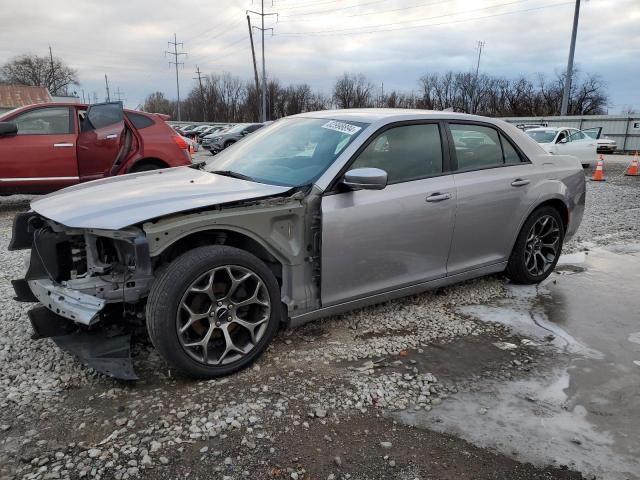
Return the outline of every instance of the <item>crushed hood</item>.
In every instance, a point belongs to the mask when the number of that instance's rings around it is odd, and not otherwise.
[[[173,213],[244,200],[257,199],[287,192],[291,187],[278,186],[252,182],[219,175],[188,167],[178,167],[169,169],[152,171],[113,177],[67,188],[31,202],[32,209],[40,215],[71,228],[119,229],[141,222]]]

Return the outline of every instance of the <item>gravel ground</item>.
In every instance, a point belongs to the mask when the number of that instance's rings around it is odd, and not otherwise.
[[[14,302],[9,280],[20,275],[26,254],[6,251],[13,214],[28,208],[29,197],[16,196],[0,199],[0,261],[3,267],[0,291],[0,478],[250,478],[397,479],[458,478],[581,478],[580,474],[561,468],[537,468],[473,446],[452,436],[398,425],[387,417],[390,412],[405,409],[433,410],[460,391],[482,388],[483,378],[514,378],[543,367],[551,353],[533,348],[502,326],[480,323],[454,312],[461,306],[479,304],[506,295],[503,278],[495,276],[349,313],[280,333],[263,357],[251,369],[221,380],[194,382],[174,376],[144,338],[135,339],[134,359],[141,381],[123,384],[93,372],[59,350],[50,340],[32,341],[26,312],[30,306]],[[579,235],[565,246],[571,252],[603,244],[622,243],[638,236],[640,228],[640,179],[620,176],[625,164],[613,160],[606,170],[607,183],[588,183],[587,211]],[[517,348],[505,352],[499,342],[513,343]]]

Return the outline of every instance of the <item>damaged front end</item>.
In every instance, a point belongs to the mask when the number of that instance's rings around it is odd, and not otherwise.
[[[29,315],[35,338],[51,337],[62,349],[74,354],[97,371],[122,379],[135,379],[130,356],[131,334],[120,335],[101,327],[109,326],[111,317],[119,320],[116,330],[122,334],[123,311],[128,314],[124,318],[142,319],[140,300],[147,296],[154,278],[146,236],[141,229],[133,227],[117,230],[73,229],[42,217],[33,211],[17,215],[14,221],[13,234],[9,250],[32,249],[25,278],[12,281],[17,301],[38,302],[42,305],[29,310]]]

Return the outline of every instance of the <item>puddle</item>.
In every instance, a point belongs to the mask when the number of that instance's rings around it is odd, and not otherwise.
[[[483,383],[481,392],[462,392],[452,397],[431,412],[407,411],[395,414],[395,418],[404,423],[455,434],[471,442],[537,465],[567,465],[588,475],[609,479],[640,479],[640,327],[640,295],[638,291],[638,273],[640,269],[640,248],[619,246],[612,249],[591,251],[588,255],[572,255],[564,257],[560,270],[539,286],[509,285],[510,298],[489,304],[461,308],[460,313],[472,316],[482,321],[498,322],[542,345],[549,346],[563,355],[553,355],[554,364],[530,378],[506,382],[492,379]]]

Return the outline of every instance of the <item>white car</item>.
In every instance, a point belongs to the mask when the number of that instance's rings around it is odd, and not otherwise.
[[[525,133],[541,145],[548,153],[560,155],[571,155],[578,158],[584,167],[588,167],[597,157],[597,140],[600,136],[601,128],[599,127],[586,130],[579,130],[575,128],[567,127],[544,127],[540,128],[526,129]]]

